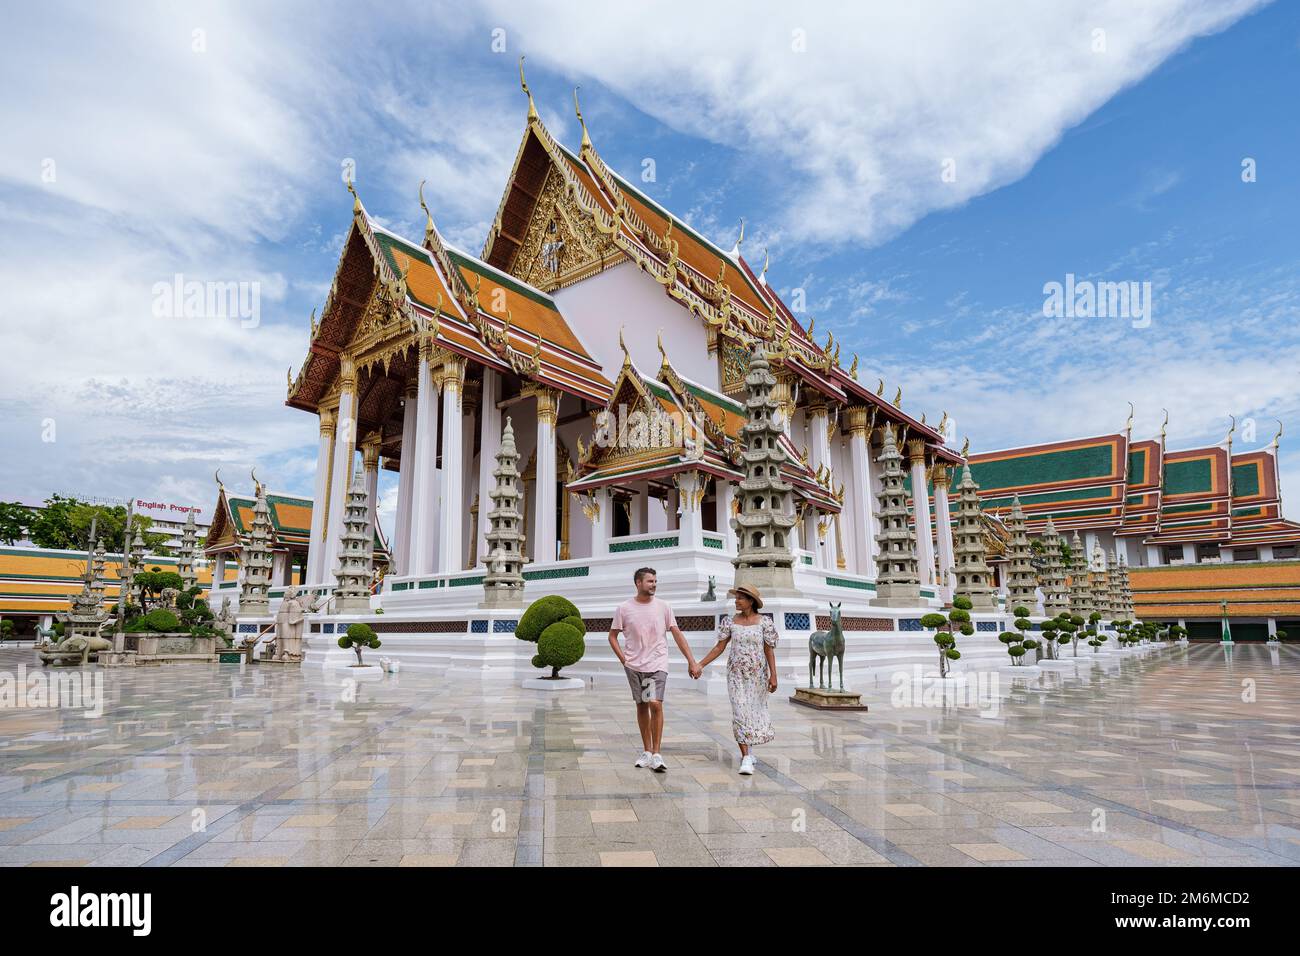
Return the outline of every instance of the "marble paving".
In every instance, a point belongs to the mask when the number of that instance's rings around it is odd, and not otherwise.
[[[1112,654],[1096,666],[1013,681],[1000,671],[996,709],[903,699],[889,674],[862,690],[870,713],[830,715],[790,705],[785,686],[771,704],[778,740],[759,749],[756,775],[739,777],[726,694],[709,694],[685,679],[669,683],[663,775],[631,766],[641,749],[628,689],[623,679],[601,679],[583,691],[550,695],[498,681],[468,682],[410,670],[376,683],[344,684],[332,670],[223,665],[104,670],[102,717],[75,709],[0,708],[0,864],[8,866],[511,866],[1188,866],[1275,866],[1300,864],[1300,649],[1241,645],[1228,658],[1218,645],[1193,645],[1137,658]],[[31,650],[0,650],[0,678],[31,662]]]

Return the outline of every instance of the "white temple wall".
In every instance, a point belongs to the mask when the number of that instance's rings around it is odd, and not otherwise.
[[[555,293],[554,299],[578,337],[602,366],[605,376],[613,382],[622,366],[623,356],[619,344],[620,327],[633,362],[645,373],[652,375],[662,364],[657,345],[658,333],[662,328],[664,345],[678,373],[712,389],[720,389],[717,360],[708,353],[704,322],[666,295],[662,286],[628,261]]]

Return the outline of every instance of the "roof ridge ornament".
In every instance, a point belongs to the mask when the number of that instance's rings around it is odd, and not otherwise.
[[[421,180],[418,190],[419,203],[421,208],[426,213],[425,236],[426,243],[430,242],[430,237],[434,234],[435,228],[430,211],[423,196],[423,190],[426,180]]]
[[[350,174],[344,180],[347,191],[351,194],[354,200],[353,209],[354,216],[363,214],[363,208],[357,192]]]
[[[578,93],[579,87],[574,87],[573,96],[576,115],[582,129],[582,137],[580,147],[580,152],[593,149],[592,144],[579,103]]]
[[[1279,446],[1279,441],[1283,433],[1283,426],[1281,420],[1276,420],[1278,425],[1278,429],[1271,443],[1271,445],[1276,452]]]
[[[539,121],[539,115],[531,92],[524,75],[524,64],[525,56],[521,55],[518,62],[521,88],[528,98],[528,110],[527,119],[530,125],[535,122]]]
[[[625,343],[624,336],[624,327],[620,324],[619,335],[619,346],[623,353],[623,367],[627,368],[632,366],[632,362],[629,351]]]
[[[745,230],[745,219],[742,217],[740,221],[740,229],[739,234],[731,253],[732,257],[739,258],[741,246],[744,240]]]

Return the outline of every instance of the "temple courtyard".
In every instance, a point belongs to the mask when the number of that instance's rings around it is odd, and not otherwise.
[[[336,669],[202,664],[103,670],[103,713],[10,706],[0,710],[0,864],[74,866],[482,865],[1251,866],[1300,864],[1300,649],[1290,647],[1193,645],[1131,655],[1112,652],[1094,667],[1013,680],[1005,669],[980,701],[926,701],[905,674],[859,687],[870,712],[830,715],[790,704],[787,678],[771,705],[778,741],[759,749],[756,775],[738,777],[727,697],[674,677],[668,691],[664,775],[632,767],[641,746],[626,682],[604,677],[580,692],[552,693],[523,690],[512,681],[468,682],[407,670],[372,683],[343,682]],[[34,673],[30,648],[0,650],[0,674]]]

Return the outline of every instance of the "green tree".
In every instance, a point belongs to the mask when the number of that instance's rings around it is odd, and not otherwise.
[[[27,537],[27,530],[33,516],[33,510],[19,502],[0,502],[0,541],[11,546],[18,541]]]
[[[38,547],[69,550],[86,550],[92,520],[96,525],[96,537],[104,540],[109,551],[117,551],[122,547],[128,510],[123,506],[96,505],[56,494],[46,499],[43,509],[31,518],[28,527],[28,536]],[[148,531],[152,524],[152,518],[136,514],[132,519],[132,536],[136,529],[140,529],[147,552],[165,555],[168,536]]]
[[[378,649],[382,644],[376,633],[370,625],[362,623],[355,623],[348,626],[346,633],[338,638],[338,646],[345,649],[351,648],[357,656],[357,666],[362,666],[362,650],[366,647]]]
[[[939,655],[939,677],[944,678],[948,677],[949,661],[960,660],[961,654],[956,645],[956,634],[970,635],[975,632],[969,615],[973,604],[968,597],[959,595],[953,600],[953,608],[948,614],[930,613],[921,617],[921,626],[936,632],[933,636]]]
[[[149,570],[136,574],[133,579],[133,583],[137,589],[141,606],[147,610],[151,599],[155,602],[160,598],[163,590],[169,588],[184,592],[184,581],[177,572],[165,571],[156,566]]]

